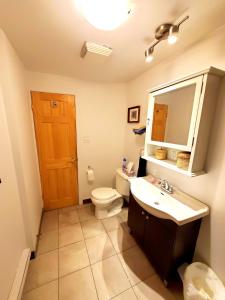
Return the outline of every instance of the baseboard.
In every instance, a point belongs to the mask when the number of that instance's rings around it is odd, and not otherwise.
[[[36,249],[35,251],[31,251],[30,260],[31,260],[35,259],[36,255]]]
[[[83,202],[83,204],[87,204],[92,203],[91,199],[89,197],[88,199],[84,199]]]
[[[124,198],[123,204],[123,208],[128,207],[129,207],[129,202]]]
[[[11,290],[9,295],[8,300],[19,300],[21,299],[24,285],[29,264],[30,259],[30,255],[31,253],[29,248],[25,249],[24,249],[21,256],[18,267]]]
[[[33,260],[31,259],[35,259],[38,247],[40,234],[41,234],[41,227],[43,216],[44,211],[42,208],[42,211],[39,224],[38,232],[36,238],[37,239],[36,244],[35,250],[31,251],[30,259]]]

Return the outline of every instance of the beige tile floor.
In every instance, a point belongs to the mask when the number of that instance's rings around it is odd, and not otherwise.
[[[105,300],[109,299],[122,300],[143,300],[147,299],[158,300],[181,300],[183,298],[180,286],[176,284],[170,289],[166,289],[142,251],[129,233],[126,222],[128,212],[126,207],[118,216],[100,221],[95,218],[94,213],[94,209],[92,205],[81,206],[66,208],[44,213],[36,258],[30,262],[22,300]]]

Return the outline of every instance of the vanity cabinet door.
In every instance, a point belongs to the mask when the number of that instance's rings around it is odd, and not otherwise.
[[[146,217],[145,230],[144,243],[144,247],[149,258],[152,264],[156,270],[163,280],[168,280],[169,275],[171,270],[173,258],[173,249],[176,235],[171,232],[168,228],[161,223],[159,221],[157,218],[149,214]]]
[[[143,244],[144,239],[145,225],[145,217],[146,213],[136,201],[132,195],[130,195],[129,202],[128,221],[128,225],[130,229],[132,234],[140,244]]]

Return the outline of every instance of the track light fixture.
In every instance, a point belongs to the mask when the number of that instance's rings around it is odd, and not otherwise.
[[[169,45],[175,44],[178,38],[179,28],[182,23],[186,21],[189,17],[190,16],[187,16],[184,18],[177,24],[166,23],[159,25],[155,32],[155,39],[148,49],[145,52],[145,61],[148,63],[152,61],[153,59],[153,55],[154,48],[157,44],[163,40],[167,39]]]

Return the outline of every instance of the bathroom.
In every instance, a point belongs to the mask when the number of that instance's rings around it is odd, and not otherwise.
[[[70,295],[63,295],[59,277],[44,281],[28,291],[22,290],[26,280],[20,281],[19,266],[24,263],[23,251],[28,248],[35,258],[30,260],[30,267],[39,259],[37,244],[43,207],[43,203],[30,92],[33,91],[71,95],[75,95],[76,117],[76,135],[78,166],[78,191],[77,204],[82,205],[84,200],[90,200],[92,190],[101,187],[115,187],[116,179],[116,170],[121,167],[123,158],[134,163],[134,169],[137,173],[139,158],[145,145],[145,134],[135,136],[133,127],[146,124],[148,107],[149,90],[169,82],[179,80],[191,74],[195,74],[212,66],[225,71],[225,2],[221,0],[212,2],[208,0],[190,1],[131,1],[134,5],[126,22],[113,31],[102,31],[95,28],[82,17],[74,5],[75,0],[69,0],[64,3],[49,1],[23,1],[17,2],[1,0],[0,5],[0,100],[1,156],[0,212],[2,245],[0,259],[0,299],[109,299],[173,299],[176,295],[173,286],[167,288],[157,279],[157,283],[150,286],[145,282],[148,278],[159,278],[153,273],[143,276],[134,273],[135,285],[124,277],[123,287],[112,286],[112,293],[107,294],[107,285],[104,291],[96,291],[96,281],[92,279],[90,263],[70,274],[77,274],[81,270],[89,269],[88,277],[93,284],[89,295],[76,293],[88,290],[88,286],[75,286]],[[218,101],[216,105],[207,152],[204,174],[193,177],[187,176],[151,162],[147,162],[147,174],[166,180],[173,186],[204,203],[210,208],[210,214],[203,219],[195,248],[194,261],[200,261],[210,266],[224,284],[225,282],[225,241],[223,229],[225,225],[224,211],[225,205],[224,187],[225,165],[224,149],[225,145],[225,129],[224,125],[225,111],[225,79],[223,79],[218,90]],[[161,41],[154,49],[152,62],[145,63],[145,51],[153,41],[155,29],[162,23],[173,22],[186,15],[190,17],[180,27],[177,44],[168,45],[167,41]],[[94,42],[112,47],[112,54],[108,61],[96,63],[80,57],[81,48],[85,41]],[[140,106],[140,123],[127,123],[128,108]],[[60,210],[49,214],[49,224],[54,228],[50,232],[58,231]],[[119,214],[119,218],[113,219],[111,232],[118,230],[118,235],[110,240],[110,246],[121,232],[118,226],[124,215]],[[107,282],[107,275],[115,264],[111,263],[104,270],[104,274],[99,274],[101,284],[103,279]],[[88,182],[87,176],[88,165],[94,172],[94,182]],[[93,216],[93,211],[88,208],[83,210],[84,214]],[[52,234],[50,244],[59,243]],[[59,251],[54,246],[47,253]],[[121,256],[113,250],[112,257]],[[103,223],[103,228],[99,226],[100,233],[105,228]],[[75,218],[76,212],[68,215]],[[129,208],[124,207],[125,215]],[[128,274],[122,269],[122,273]]]

